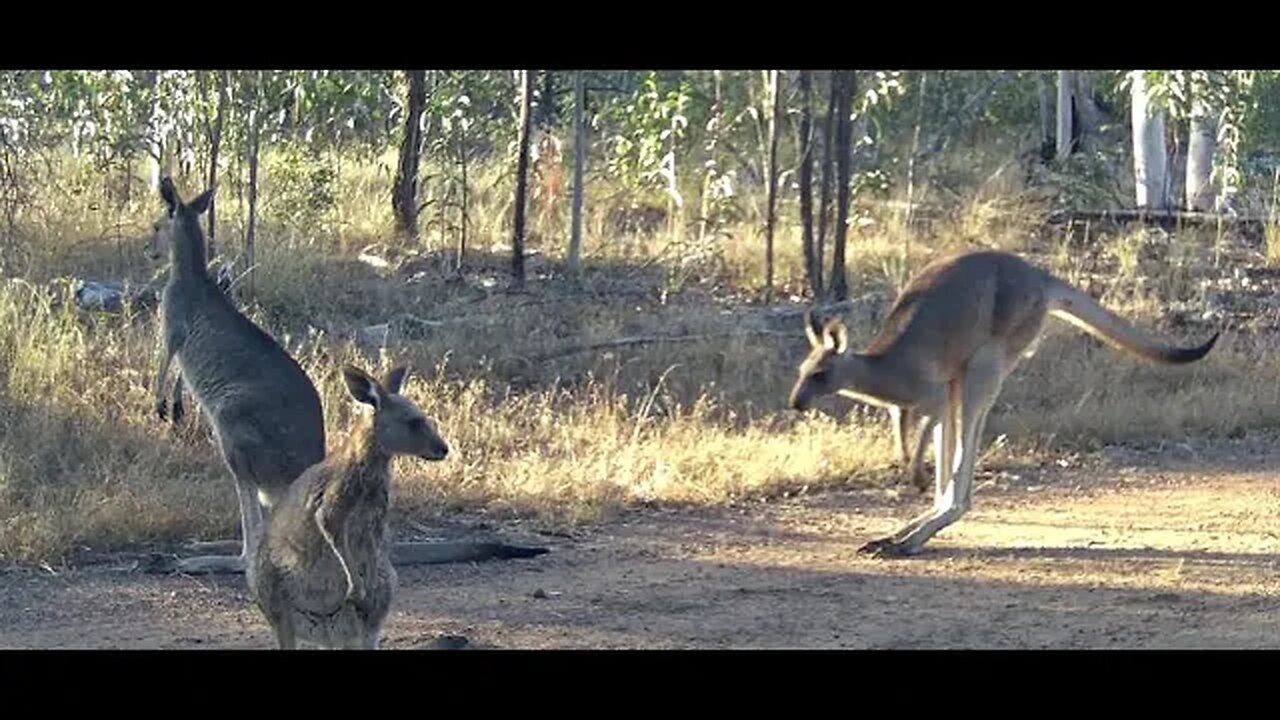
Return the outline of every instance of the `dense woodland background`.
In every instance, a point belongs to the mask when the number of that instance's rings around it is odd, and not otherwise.
[[[160,204],[158,180],[171,174],[187,198],[216,185],[208,222],[212,261],[242,308],[297,356],[321,388],[331,433],[341,435],[353,420],[335,371],[348,358],[374,367],[408,359],[420,373],[409,385],[461,453],[437,468],[405,465],[396,506],[404,522],[458,509],[553,526],[590,520],[638,503],[720,503],[894,476],[887,424],[880,414],[844,401],[806,418],[783,410],[785,395],[806,345],[799,316],[812,303],[845,315],[858,338],[867,338],[904,281],[935,253],[958,247],[998,247],[1023,253],[1149,327],[1187,338],[1228,326],[1224,350],[1186,373],[1160,376],[1057,328],[1008,389],[989,426],[994,456],[1036,463],[1113,442],[1164,442],[1180,434],[1239,435],[1280,421],[1274,348],[1280,307],[1271,299],[1280,246],[1275,207],[1280,180],[1280,74],[1274,72],[644,71],[168,71],[3,71],[0,80],[0,556],[23,560],[56,559],[83,548],[234,531],[235,497],[198,416],[166,431],[150,416],[156,297],[166,269],[141,254]]]

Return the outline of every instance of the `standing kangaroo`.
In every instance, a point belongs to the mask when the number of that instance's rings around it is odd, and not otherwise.
[[[407,373],[403,365],[391,371],[382,384],[355,366],[345,366],[342,374],[351,397],[374,408],[372,421],[361,426],[343,448],[307,470],[296,480],[271,517],[248,576],[251,593],[274,630],[280,649],[294,649],[299,639],[331,648],[376,649],[398,580],[391,561],[387,514],[391,503],[391,462],[394,455],[414,455],[433,462],[445,459],[449,447],[413,402],[399,393]]]
[[[932,428],[936,462],[934,507],[889,536],[865,544],[858,551],[871,554],[906,555],[918,553],[931,537],[960,518],[970,508],[974,472],[987,415],[1005,380],[1022,358],[1031,355],[1048,315],[1053,315],[1134,356],[1162,364],[1185,364],[1201,359],[1214,347],[1218,333],[1197,348],[1172,347],[1155,341],[1081,291],[1010,253],[971,250],[932,261],[910,282],[892,306],[884,327],[861,354],[848,352],[848,330],[838,318],[819,327],[809,312],[804,321],[812,352],[802,363],[788,402],[793,409],[806,410],[815,398],[834,393],[880,406],[913,412]]]
[[[223,459],[234,479],[239,500],[242,535],[237,556],[211,554],[152,564],[152,571],[174,570],[186,573],[242,573],[253,556],[265,518],[293,481],[307,469],[325,458],[325,431],[321,404],[314,385],[296,361],[270,336],[242,314],[208,272],[204,236],[197,218],[207,209],[213,190],[208,190],[187,204],[182,201],[168,176],[159,187],[168,211],[155,225],[149,255],[157,260],[166,244],[172,265],[161,303],[160,359],[154,385],[155,411],[162,420],[166,414],[165,382],[172,359],[177,358],[179,376],[173,394],[185,383],[208,421]],[[462,562],[531,557],[548,552],[547,548],[512,546],[498,542],[397,542],[391,551],[394,563],[406,565]],[[203,553],[234,552],[235,542],[194,542],[189,548]]]
[[[259,536],[264,516],[300,473],[325,457],[325,432],[319,395],[299,364],[268,334],[239,312],[208,271],[205,241],[198,217],[207,210],[213,191],[209,189],[189,203],[183,203],[171,179],[166,177],[159,188],[168,211],[155,225],[150,254],[155,259],[167,243],[171,264],[169,278],[163,292],[160,355],[154,388],[156,414],[165,419],[165,382],[172,359],[177,358],[179,377],[174,386],[175,397],[185,383],[208,420],[223,459],[233,477],[239,499],[242,536],[239,556],[206,555],[178,560],[176,570],[189,573],[243,573]],[[196,552],[209,552],[226,547],[226,542],[194,543]]]

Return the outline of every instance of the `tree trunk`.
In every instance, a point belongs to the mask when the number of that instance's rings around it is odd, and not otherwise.
[[[1074,96],[1076,115],[1075,115],[1077,151],[1082,147],[1089,137],[1097,133],[1102,123],[1102,115],[1094,99],[1092,71],[1082,70],[1075,72]]]
[[[1189,122],[1189,136],[1185,182],[1185,208],[1194,211],[1209,211],[1214,205],[1214,189],[1212,185],[1212,170],[1214,154],[1216,149],[1216,123],[1210,109],[1202,96],[1193,94]]]
[[[1139,208],[1158,210],[1167,210],[1166,181],[1167,160],[1165,144],[1164,113],[1149,107],[1147,87],[1142,71],[1132,71],[1131,76],[1131,110],[1134,151],[1134,165],[1136,192],[1136,203]]]
[[[523,286],[525,278],[524,253],[525,210],[530,144],[531,106],[533,91],[533,73],[525,69],[522,73],[522,85],[519,134],[518,139],[518,160],[516,181],[512,254],[513,282],[518,287]]]
[[[769,74],[770,117],[768,123],[769,145],[766,225],[766,299],[772,298],[774,270],[774,236],[776,216],[777,184],[778,175],[777,168],[777,154],[781,107],[780,88],[781,71],[773,70]]]
[[[543,82],[539,100],[537,126],[543,128],[552,128],[555,124],[555,72],[548,70],[541,75]]]
[[[799,82],[802,95],[801,117],[799,135],[801,160],[799,171],[799,198],[802,227],[802,244],[806,275],[812,293],[816,301],[820,290],[816,284],[817,266],[821,260],[815,256],[813,219],[813,190],[812,185],[813,163],[812,82],[812,71],[802,69],[799,73]]]
[[[414,241],[418,236],[418,221],[417,188],[421,149],[421,119],[426,103],[426,70],[421,70],[404,71],[409,82],[407,111],[392,199],[397,234]]]
[[[1074,84],[1072,71],[1060,70],[1058,74],[1057,91],[1056,156],[1061,161],[1074,152],[1073,141],[1073,92]]]
[[[818,274],[816,286],[818,292],[822,291],[824,286],[823,271],[825,260],[825,244],[831,209],[831,195],[834,135],[838,88],[836,81],[836,74],[834,70],[829,75],[829,92],[823,131],[823,151],[820,184],[818,232],[815,253],[817,260]]]
[[[833,301],[843,301],[848,299],[848,289],[845,267],[846,243],[851,196],[850,187],[852,154],[851,139],[851,112],[852,98],[856,91],[856,77],[853,70],[836,71],[833,81],[838,85],[836,100],[836,135],[835,140],[837,175],[837,205],[831,283]]]
[[[707,129],[710,137],[706,146],[707,160],[702,186],[702,193],[699,217],[698,240],[700,244],[705,240],[710,221],[712,189],[712,183],[719,173],[716,161],[716,154],[719,144],[723,122],[722,70],[713,70],[714,97]]]
[[[249,218],[246,232],[245,251],[247,270],[247,291],[251,296],[254,292],[254,283],[256,259],[255,248],[257,209],[259,153],[260,149],[261,103],[261,92],[264,76],[260,70],[256,75],[252,96],[252,105],[249,115],[248,142],[249,182],[248,193],[248,206]]]
[[[466,124],[459,120],[458,126],[458,150],[461,175],[460,220],[460,230],[459,245],[455,268],[460,275],[463,270],[466,251],[467,239],[468,204],[468,187],[467,172],[468,158],[466,134]]]
[[[151,123],[151,119],[155,116],[159,102],[158,83],[158,71],[147,71],[142,74],[143,83],[150,91],[150,115],[146,124],[144,136],[146,140],[148,175],[148,189],[151,196],[159,192],[159,185],[162,175],[162,166],[164,149],[163,144],[157,136],[156,130]]]
[[[454,186],[448,173],[440,173],[440,195],[437,204],[437,222],[439,233],[439,248],[447,247],[447,209],[450,203],[451,195]]]
[[[909,275],[910,251],[915,194],[915,177],[920,138],[923,120],[928,75],[927,71],[921,71],[917,105],[917,109],[907,170],[907,205],[905,213],[905,227],[903,253],[903,269],[904,275]]]
[[[570,272],[576,275],[581,271],[580,262],[583,228],[582,210],[584,189],[583,181],[585,158],[587,151],[587,138],[584,120],[586,95],[583,71],[579,70],[574,74],[574,113],[573,122],[574,132],[573,185],[571,203],[571,233],[569,249],[568,265]]]
[[[1164,197],[1167,203],[1167,207],[1171,209],[1180,204],[1185,194],[1185,182],[1187,166],[1186,145],[1179,133],[1179,124],[1175,122],[1167,122],[1165,126],[1165,143],[1166,153],[1165,184]]]
[[[906,216],[907,238],[909,243],[910,230],[913,212],[915,180],[916,158],[919,151],[919,142],[923,120],[924,102],[928,76],[927,71],[920,71],[920,84],[918,92],[917,109],[913,132],[911,149],[908,157],[907,176],[907,199]]]
[[[210,156],[207,180],[207,188],[216,189],[209,203],[207,225],[207,241],[208,257],[211,259],[216,256],[216,209],[218,165],[223,127],[227,105],[229,104],[228,73],[224,70],[217,73],[217,91],[218,97],[214,122],[209,135]]]
[[[1042,72],[1035,72],[1038,89],[1039,112],[1040,118],[1040,159],[1047,161],[1052,159],[1054,155],[1054,141],[1055,123],[1053,106],[1050,100],[1048,85]]]

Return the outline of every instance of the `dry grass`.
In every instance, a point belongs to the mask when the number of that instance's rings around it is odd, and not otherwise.
[[[752,221],[725,228],[731,238],[703,244],[659,230],[614,233],[603,187],[589,193],[585,275],[579,287],[559,277],[559,232],[540,236],[526,293],[505,292],[507,185],[496,171],[476,170],[469,272],[457,279],[433,225],[416,254],[388,242],[379,162],[345,164],[335,183],[341,202],[299,220],[267,172],[255,294],[245,310],[294,352],[320,389],[331,435],[347,431],[357,411],[341,389],[337,367],[350,359],[378,369],[406,360],[418,371],[406,390],[436,417],[456,452],[441,465],[400,460],[397,513],[422,516],[456,509],[481,510],[555,526],[590,521],[639,502],[711,504],[888,477],[893,456],[884,414],[835,399],[807,418],[787,412],[783,404],[805,344],[798,317],[759,306],[763,241]],[[155,318],[147,310],[124,316],[86,316],[47,292],[49,279],[65,276],[151,278],[160,268],[144,263],[137,251],[155,203],[143,196],[110,212],[86,211],[87,185],[75,203],[51,193],[26,217],[27,279],[0,286],[0,554],[9,559],[54,561],[77,549],[196,536],[233,536],[237,529],[234,493],[201,420],[191,416],[182,428],[164,428],[150,416]],[[1037,355],[1012,378],[991,419],[989,437],[1010,436],[994,458],[1033,460],[1083,446],[1122,441],[1180,442],[1192,434],[1231,434],[1280,422],[1278,370],[1267,335],[1231,334],[1205,362],[1184,369],[1158,369],[1117,357],[1069,328],[1053,324]],[[1212,263],[1203,238],[1095,234],[1085,252],[1079,240],[1039,229],[1035,205],[1003,185],[906,229],[897,211],[874,211],[850,234],[849,277],[853,294],[878,293],[880,312],[903,279],[944,248],[981,244],[1028,253],[1138,321],[1188,339],[1205,335],[1204,324],[1173,330],[1166,321],[1173,305],[1197,306]],[[802,294],[797,222],[783,214],[777,264],[778,298]],[[656,344],[538,359],[573,346],[629,335],[716,334],[702,342]],[[372,357],[350,339],[355,329],[394,318],[389,351]],[[369,245],[406,269],[376,269],[354,259]],[[222,241],[239,236],[235,201],[220,206]],[[855,339],[873,332],[874,314],[848,316]]]
[[[1280,167],[1277,167],[1273,174],[1271,195],[1267,210],[1267,221],[1264,228],[1264,242],[1267,265],[1274,267],[1280,263],[1280,217],[1277,213],[1277,209],[1280,204]]]

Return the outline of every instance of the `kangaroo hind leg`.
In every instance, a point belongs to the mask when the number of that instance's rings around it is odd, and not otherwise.
[[[892,536],[868,543],[863,551],[896,555],[910,555],[918,553],[933,535],[960,519],[971,506],[973,478],[987,415],[1000,391],[1005,374],[1000,355],[991,348],[971,358],[961,379],[952,382],[949,392],[947,415],[941,422],[941,437],[936,437],[938,466],[934,508],[916,518]]]

